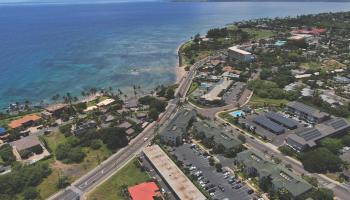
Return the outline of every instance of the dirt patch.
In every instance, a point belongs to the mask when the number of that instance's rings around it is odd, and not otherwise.
[[[79,164],[66,164],[60,161],[56,160],[52,165],[52,167],[61,171],[64,176],[75,177],[79,177],[83,175],[82,173],[84,172],[83,166]]]

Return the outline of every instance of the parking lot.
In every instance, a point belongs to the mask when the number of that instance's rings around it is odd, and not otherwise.
[[[191,170],[191,173],[198,177],[198,181],[201,186],[212,196],[212,199],[229,200],[244,200],[257,199],[256,194],[248,194],[248,191],[251,189],[241,182],[238,177],[231,173],[225,170],[222,172],[217,172],[215,166],[210,166],[208,160],[209,156],[204,153],[201,149],[197,148],[191,148],[191,144],[185,144],[178,147],[173,147],[172,154],[176,155],[177,158],[183,162],[185,166]]]
[[[232,104],[237,102],[240,97],[240,95],[243,91],[246,85],[245,83],[241,82],[235,82],[232,86],[223,96],[223,100],[224,100],[226,104]]]

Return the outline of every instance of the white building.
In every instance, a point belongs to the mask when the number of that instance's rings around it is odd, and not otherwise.
[[[234,59],[239,60],[245,62],[249,62],[253,60],[254,58],[254,56],[249,52],[239,49],[238,46],[233,46],[228,49],[228,53],[229,59]]]

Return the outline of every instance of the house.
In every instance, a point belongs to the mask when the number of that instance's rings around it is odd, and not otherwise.
[[[239,49],[238,46],[233,46],[228,49],[228,55],[229,59],[233,60],[237,60],[245,62],[251,62],[254,58],[254,56],[249,52]]]
[[[187,109],[181,109],[183,110],[178,111],[175,116],[170,122],[160,133],[160,139],[162,143],[165,143],[176,146],[182,144],[184,138],[185,138],[187,134],[187,130],[189,126],[194,119],[196,115],[196,111]]]
[[[29,137],[25,137],[19,140],[14,141],[12,144],[13,148],[20,154],[18,155],[22,155],[25,151],[37,154],[41,154],[43,151],[42,145],[37,136],[27,136]]]
[[[67,104],[59,103],[57,104],[53,104],[45,108],[46,111],[52,114],[52,116],[59,117],[62,112],[64,112],[67,107]]]
[[[309,122],[314,123],[320,123],[330,118],[330,115],[324,112],[322,112],[312,107],[306,105],[302,103],[296,101],[290,102],[286,105],[286,111],[298,116],[300,118]]]
[[[80,135],[85,133],[89,130],[97,127],[97,123],[93,120],[89,120],[91,121],[88,121],[81,123],[77,125],[73,125],[72,127],[72,131],[75,136]]]
[[[349,84],[350,83],[350,79],[346,77],[340,76],[336,76],[332,79],[336,82],[334,83],[341,84]]]
[[[308,128],[301,131],[295,134],[289,134],[285,141],[287,146],[291,147],[297,151],[303,151],[307,149],[315,147],[319,141],[327,137],[332,137],[341,135],[347,133],[350,129],[350,124],[345,119],[341,118],[331,118],[331,119],[320,124],[318,124],[313,128]]]
[[[267,177],[270,182],[272,190],[277,191],[281,189],[285,189],[289,191],[293,199],[295,199],[303,194],[304,194],[312,189],[311,185],[303,179],[284,167],[285,166],[279,165],[274,163],[261,152],[253,150],[247,150],[237,154],[235,161],[236,165],[243,169],[246,174],[251,177],[256,177],[260,180]]]
[[[27,115],[12,121],[7,125],[11,128],[16,130],[20,130],[31,126],[36,125],[40,122],[42,118],[40,116],[34,115]]]
[[[128,191],[130,195],[131,200],[154,200],[154,196],[155,197],[160,195],[159,191],[159,187],[153,182],[146,182],[128,188]]]
[[[128,129],[132,127],[132,124],[126,121],[118,125],[119,129],[120,128]]]

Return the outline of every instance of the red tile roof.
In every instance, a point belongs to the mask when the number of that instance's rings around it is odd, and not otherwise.
[[[128,190],[130,194],[132,200],[154,200],[154,197],[157,196],[159,189],[159,187],[153,182],[146,182],[128,188]]]
[[[35,122],[41,119],[42,118],[36,115],[27,115],[19,119],[11,121],[8,126],[14,129],[23,126],[23,124],[27,123],[31,121]]]

